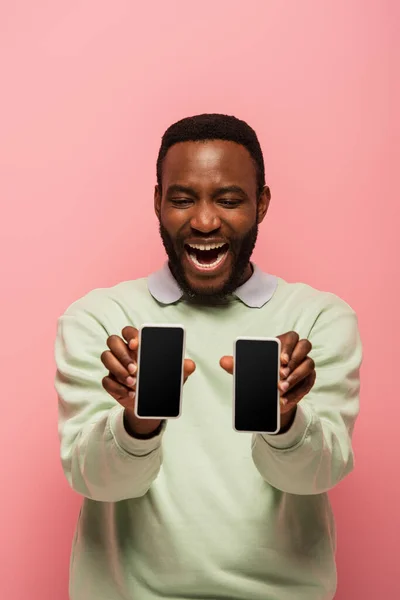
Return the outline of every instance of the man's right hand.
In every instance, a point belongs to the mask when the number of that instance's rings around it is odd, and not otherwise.
[[[109,375],[102,380],[102,385],[107,392],[125,408],[125,415],[130,429],[133,434],[143,435],[150,434],[158,428],[161,421],[153,419],[140,419],[135,416],[134,411],[136,388],[137,356],[139,341],[139,333],[137,329],[128,325],[122,331],[122,338],[116,335],[110,336],[107,340],[108,351],[103,352],[101,356],[101,361],[109,372]],[[184,359],[184,382],[195,371],[196,365],[191,359]]]

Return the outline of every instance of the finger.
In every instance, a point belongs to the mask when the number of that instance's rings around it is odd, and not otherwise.
[[[123,328],[121,333],[126,342],[129,343],[130,340],[134,339],[138,339],[139,333],[137,329],[131,326],[127,326]]]
[[[299,339],[299,335],[293,331],[291,331],[278,337],[281,342],[281,361],[283,365],[287,365],[289,363],[291,355]]]
[[[113,379],[109,376],[103,378],[102,383],[104,389],[116,400],[126,408],[132,408],[134,403],[135,393],[134,391],[130,390]]]
[[[284,407],[294,404],[296,404],[309,393],[314,385],[316,378],[316,373],[314,370],[309,376],[301,381],[298,385],[293,388],[285,395],[280,397],[281,403]]]
[[[287,366],[290,372],[293,372],[305,359],[312,348],[312,345],[309,340],[305,339],[301,339],[296,345],[293,351],[289,362]]]
[[[117,359],[111,351],[104,351],[101,356],[101,360],[104,365],[107,369],[115,378],[119,382],[124,385],[131,387],[133,387],[136,382],[136,378],[132,377],[128,371]]]
[[[135,352],[137,352],[138,347],[139,343],[139,333],[137,329],[133,327],[129,326],[123,328],[121,333],[123,337],[127,343],[129,349]]]
[[[223,356],[220,360],[220,366],[228,373],[232,375],[234,370],[234,361],[233,356]]]
[[[107,340],[107,344],[109,348],[114,355],[121,364],[131,375],[135,374],[137,370],[135,354],[129,350],[126,343],[118,336],[112,334]]]
[[[137,352],[139,345],[139,339],[137,338],[133,338],[128,342],[128,346],[130,350],[136,353],[138,353]]]
[[[196,364],[192,360],[188,359],[184,359],[184,382],[186,382],[186,381],[190,375],[194,372],[196,368]]]
[[[315,368],[315,364],[313,360],[308,356],[294,371],[289,374],[285,381],[279,381],[279,386],[280,390],[284,393],[291,389],[295,386],[301,381],[307,377],[313,372]]]

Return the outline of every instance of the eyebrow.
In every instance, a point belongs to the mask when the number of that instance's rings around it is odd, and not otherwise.
[[[193,188],[186,186],[178,184],[174,184],[169,186],[167,190],[167,195],[171,195],[173,193],[185,193],[199,199],[199,194]],[[213,200],[216,197],[226,193],[237,193],[243,196],[248,197],[246,193],[240,186],[234,185],[218,187],[213,193],[212,196]]]

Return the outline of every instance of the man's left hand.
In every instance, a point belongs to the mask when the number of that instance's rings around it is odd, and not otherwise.
[[[280,379],[279,383],[280,397],[281,429],[286,429],[291,423],[294,417],[297,405],[311,390],[316,380],[316,374],[314,361],[308,355],[312,348],[311,343],[306,339],[299,339],[299,335],[296,332],[292,331],[276,337],[281,340],[280,373]],[[234,361],[233,356],[223,356],[220,361],[220,366],[228,373],[233,374],[234,366]]]

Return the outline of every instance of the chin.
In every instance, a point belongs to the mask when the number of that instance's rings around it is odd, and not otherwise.
[[[213,297],[224,295],[225,285],[212,286],[210,285],[204,286],[200,286],[188,285],[192,296],[196,296]]]
[[[193,280],[185,274],[185,286],[184,292],[190,297],[202,301],[212,300],[214,299],[219,300],[224,299],[232,293],[229,284],[230,278],[228,277],[221,280],[221,278],[216,278],[215,282],[211,281],[205,281],[201,284],[198,282]]]

